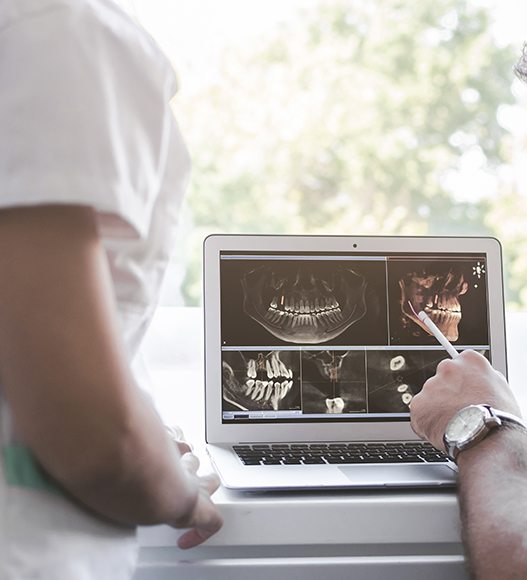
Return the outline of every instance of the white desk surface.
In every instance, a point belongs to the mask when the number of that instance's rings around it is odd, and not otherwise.
[[[224,518],[224,528],[200,548],[183,552],[174,546],[179,532],[166,526],[141,528],[139,534],[143,575],[138,573],[138,580],[150,578],[164,579],[163,570],[170,578],[175,564],[181,572],[191,561],[196,577],[188,570],[182,578],[209,578],[196,563],[226,562],[225,558],[245,559],[259,559],[258,568],[281,557],[291,560],[309,557],[335,564],[342,558],[351,558],[359,568],[370,558],[381,567],[382,562],[390,568],[393,579],[393,557],[400,564],[409,558],[413,566],[424,564],[428,570],[427,558],[443,565],[436,577],[464,578],[459,519],[455,491],[355,491],[308,493],[275,493],[261,494],[232,492],[221,488],[214,496]],[[150,380],[150,388],[160,412],[167,423],[181,425],[190,441],[194,443],[206,469],[210,468],[204,451],[202,322],[200,309],[184,308],[164,308],[159,311],[145,342],[144,359]],[[512,386],[521,385],[523,371],[521,367],[523,335],[527,334],[527,314],[515,314],[508,317],[509,355],[509,378]],[[402,567],[401,578],[419,578],[419,569]],[[359,570],[353,578],[376,578],[369,567],[363,576]],[[241,567],[242,576],[249,573],[255,580],[254,569]],[[525,409],[527,400],[523,392],[516,390]],[[225,578],[237,578],[230,568]],[[336,575],[327,578],[340,578],[343,572],[336,569]],[[348,560],[344,570],[355,570]],[[288,570],[289,577],[297,570],[294,566]],[[220,578],[217,568],[211,578]]]

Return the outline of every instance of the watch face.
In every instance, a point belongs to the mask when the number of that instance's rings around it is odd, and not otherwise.
[[[456,414],[447,427],[446,434],[446,438],[450,441],[462,442],[463,441],[472,439],[482,428],[484,424],[484,412],[479,408],[475,406],[467,407]]]

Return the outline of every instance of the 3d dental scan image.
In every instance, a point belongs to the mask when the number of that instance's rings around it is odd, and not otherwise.
[[[365,355],[363,350],[354,351],[346,350],[303,350],[302,355],[302,382],[301,386],[302,398],[302,409],[304,413],[319,413],[334,414],[367,412],[366,393]]]
[[[430,261],[392,260],[388,262],[388,286],[390,317],[390,336],[391,344],[417,344],[422,345],[435,344],[436,340],[426,326],[415,314],[424,311],[451,343],[467,345],[488,345],[487,297],[486,293],[485,266],[482,261],[475,259],[454,262],[437,260]]]
[[[267,351],[251,350],[249,351],[223,351],[222,374],[223,404],[224,410],[239,411],[267,411],[300,410],[300,391],[299,384],[300,351]]]
[[[339,345],[387,344],[387,319],[385,293],[385,268],[383,262],[340,260],[321,261],[313,260],[270,260],[238,260],[228,261],[223,265],[221,281],[222,291],[222,319],[230,321],[222,327],[223,345],[280,345],[286,343],[296,345],[332,344]]]

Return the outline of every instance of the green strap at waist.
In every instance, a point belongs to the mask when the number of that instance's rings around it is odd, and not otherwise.
[[[19,444],[12,444],[2,448],[5,479],[8,485],[55,493],[65,495],[61,489],[54,481],[42,468],[37,462],[28,448]]]

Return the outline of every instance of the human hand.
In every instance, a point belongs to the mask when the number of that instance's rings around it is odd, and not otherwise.
[[[414,396],[410,404],[411,426],[416,434],[432,443],[436,448],[444,450],[443,436],[448,422],[458,410],[472,404],[488,404],[495,408],[521,417],[521,412],[504,375],[494,370],[486,358],[473,350],[465,350],[456,359],[447,359],[440,362],[435,375],[426,381],[420,393]]]
[[[180,426],[171,426],[165,425],[165,429],[170,438],[175,446],[178,450],[181,455],[192,452],[193,448],[191,444],[186,441],[183,431]]]
[[[217,508],[211,500],[211,495],[216,491],[220,484],[220,481],[217,475],[212,473],[204,476],[198,476],[197,471],[199,467],[199,459],[191,453],[187,453],[181,457],[181,463],[189,478],[194,479],[198,487],[198,493],[196,501],[192,510],[186,517],[169,524],[176,528],[191,528],[180,536],[177,543],[179,548],[186,549],[194,547],[204,542],[221,528],[223,520]]]

